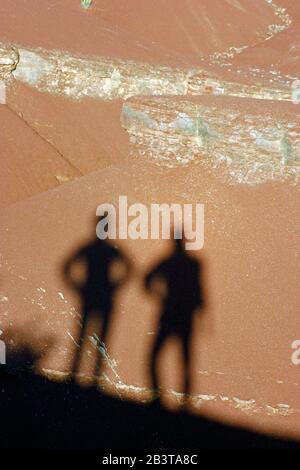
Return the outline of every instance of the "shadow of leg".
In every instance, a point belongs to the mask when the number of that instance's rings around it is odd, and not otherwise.
[[[160,329],[157,337],[153,347],[150,362],[150,375],[151,377],[153,394],[152,399],[153,399],[153,403],[158,403],[160,400],[160,396],[158,378],[157,366],[158,364],[158,358],[163,344],[165,340],[165,335],[161,329]]]
[[[79,334],[78,344],[75,351],[73,359],[73,365],[71,371],[70,379],[75,382],[77,374],[79,373],[81,356],[82,348],[86,330],[86,326],[88,316],[88,312],[84,309],[83,310],[81,322],[80,336]]]
[[[99,381],[100,381],[103,368],[103,363],[105,360],[105,355],[104,351],[106,351],[107,347],[106,343],[110,317],[110,311],[109,313],[105,313],[99,316],[102,318],[101,335],[99,335],[99,342],[97,350],[97,356],[94,375],[94,379],[95,385],[99,385]]]
[[[182,338],[183,357],[183,361],[184,371],[183,370],[184,378],[184,394],[183,407],[187,406],[190,396],[190,391],[191,393],[190,387],[191,383],[190,364],[190,335],[187,335]]]

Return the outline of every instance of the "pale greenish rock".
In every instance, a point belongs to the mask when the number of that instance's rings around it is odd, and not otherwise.
[[[81,6],[85,9],[86,9],[90,8],[92,4],[92,0],[81,0]]]
[[[296,114],[293,113],[294,105],[290,105],[289,114],[273,115],[271,106],[266,110],[263,101],[256,112],[249,102],[239,110],[234,99],[230,103],[213,98],[208,101],[199,99],[197,104],[192,101],[176,99],[168,97],[158,99],[147,97],[136,97],[129,100],[124,104],[121,119],[122,124],[129,134],[130,146],[130,154],[132,158],[147,158],[161,166],[173,168],[179,165],[202,164],[209,167],[224,181],[230,184],[259,184],[269,181],[288,180],[293,184],[297,184],[300,176],[299,156],[300,142],[300,129]]]

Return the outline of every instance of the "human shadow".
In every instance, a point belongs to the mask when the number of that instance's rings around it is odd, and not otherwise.
[[[0,381],[1,389],[0,412],[1,419],[0,442],[0,450],[34,450],[34,455],[41,459],[37,450],[70,450],[78,463],[78,450],[92,450],[97,455],[119,450],[157,452],[173,454],[183,450],[192,451],[230,449],[300,449],[300,443],[292,440],[281,439],[236,427],[226,425],[209,418],[190,414],[189,410],[171,411],[158,404],[156,408],[141,401],[135,402],[120,396],[107,394],[97,386],[83,387],[78,383],[59,380],[53,376],[39,372],[35,366],[41,358],[44,349],[34,345],[24,333],[19,336],[12,330],[9,337],[14,338],[14,347],[8,350],[6,365],[0,366]],[[109,260],[121,258],[121,262],[126,264],[125,257],[119,253],[112,255],[108,242],[100,242],[98,252],[98,240],[91,240],[68,260],[65,265],[71,284],[77,286],[72,274],[72,266],[76,259],[91,261],[93,273],[98,272],[93,264],[104,260],[103,251]],[[163,266],[183,267],[183,272],[177,272],[176,279],[180,278],[187,283],[201,274],[200,264],[185,261],[187,267],[182,263],[167,263],[168,259]],[[197,294],[191,294],[191,288],[181,290],[192,296],[193,300],[187,302],[192,317],[197,306],[202,308],[204,304],[202,291],[200,285],[196,288]],[[87,272],[85,279],[78,287],[80,296],[83,290],[86,295],[91,288],[88,283],[95,279]],[[188,254],[178,254],[176,247],[170,259],[185,259]],[[177,328],[167,329],[167,332],[175,332],[183,339],[189,338],[191,327],[183,338]],[[150,287],[156,277],[154,269],[147,277]],[[96,314],[101,313],[100,307],[102,303],[91,303]],[[45,336],[45,342],[51,346],[54,340]],[[110,293],[112,299],[116,288],[115,283]],[[101,294],[99,281],[95,294]],[[52,453],[46,456],[53,455],[57,462],[57,455]],[[19,453],[13,451],[10,458]],[[84,307],[85,296],[81,296]],[[122,277],[118,285],[126,278]],[[83,458],[86,464],[86,453]],[[32,462],[32,454],[28,454]],[[159,272],[165,273],[165,269]]]
[[[157,369],[159,356],[162,349],[167,340],[171,337],[177,338],[180,343],[184,368],[184,401],[186,401],[190,393],[191,379],[190,363],[191,357],[190,347],[194,316],[204,309],[204,299],[202,283],[202,267],[201,263],[185,251],[185,239],[173,239],[174,246],[171,255],[157,265],[146,275],[145,282],[145,289],[157,296],[161,305],[161,309],[157,333],[150,356],[150,372],[155,399],[159,400],[159,385]]]
[[[83,342],[85,338],[89,321],[93,318],[97,320],[101,319],[101,333],[97,336],[98,348],[100,352],[106,349],[105,343],[107,338],[114,308],[114,301],[117,291],[128,277],[131,267],[130,262],[121,250],[114,247],[107,239],[103,240],[96,236],[92,240],[85,245],[81,247],[70,257],[65,262],[63,268],[63,272],[66,283],[79,294],[81,305],[81,328],[79,336],[78,347],[74,356],[72,370],[75,375],[79,369]],[[75,273],[77,266],[86,268],[82,279],[76,279]],[[96,362],[94,373],[95,381],[98,378],[101,366],[101,357]]]

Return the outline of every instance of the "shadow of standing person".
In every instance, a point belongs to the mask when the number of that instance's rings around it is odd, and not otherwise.
[[[106,350],[106,341],[109,328],[111,323],[115,297],[117,289],[125,282],[128,277],[130,269],[130,263],[121,250],[114,247],[109,241],[100,239],[96,236],[91,242],[81,248],[66,261],[63,268],[63,272],[66,283],[74,289],[79,294],[81,301],[81,328],[77,351],[74,356],[72,371],[75,374],[79,369],[83,342],[85,338],[87,330],[87,326],[91,318],[101,319],[101,333],[99,337],[98,351]],[[84,267],[84,275],[82,280],[78,280],[75,275],[76,267]],[[101,359],[98,359],[94,371],[94,379],[97,381],[100,372],[101,364]]]
[[[174,249],[170,257],[158,264],[152,271],[148,273],[145,279],[145,288],[158,297],[162,306],[159,321],[158,330],[151,354],[150,361],[150,371],[155,400],[157,404],[159,397],[159,389],[157,369],[159,354],[167,339],[174,337],[180,341],[184,368],[184,402],[186,402],[190,393],[190,343],[194,316],[198,309],[202,309],[204,305],[203,292],[201,284],[201,267],[199,262],[194,258],[186,253],[184,246],[184,240],[180,239],[173,239]]]

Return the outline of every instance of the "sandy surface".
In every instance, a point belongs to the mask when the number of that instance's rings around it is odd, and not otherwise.
[[[62,274],[63,262],[79,247],[87,243],[94,236],[91,221],[96,208],[102,202],[117,202],[120,194],[127,195],[130,202],[204,203],[205,207],[205,249],[193,254],[203,265],[203,281],[207,306],[194,325],[192,371],[192,393],[191,409],[195,414],[201,412],[220,420],[275,434],[300,438],[299,413],[299,367],[291,363],[292,342],[299,338],[299,225],[297,221],[299,206],[297,185],[285,180],[269,181],[254,185],[233,183],[215,174],[211,165],[186,166],[170,169],[153,163],[148,154],[133,157],[129,150],[129,135],[120,122],[123,100],[108,101],[87,99],[77,101],[41,92],[14,79],[7,88],[7,105],[0,105],[2,173],[1,220],[1,310],[0,325],[12,350],[26,345],[44,354],[36,369],[54,379],[67,377],[79,330],[80,306],[78,297],[66,284]],[[1,41],[33,48],[54,49],[87,56],[94,55],[183,68],[207,64],[219,70],[225,62],[224,77],[241,68],[247,81],[248,67],[269,71],[274,68],[281,75],[299,76],[299,7],[291,0],[278,0],[278,5],[285,7],[292,24],[268,37],[270,25],[284,22],[265,1],[244,0],[215,2],[179,1],[150,2],[133,0],[121,6],[115,1],[95,1],[91,10],[85,11],[73,1],[9,1],[0,5]],[[167,241],[122,240],[115,243],[129,255],[134,267],[133,274],[118,294],[107,346],[109,357],[106,365],[107,387],[112,393],[123,393],[135,400],[145,399],[151,385],[148,372],[149,355],[156,328],[158,305],[143,289],[143,279],[148,270],[171,250]],[[177,398],[167,390],[180,390],[179,356],[176,343],[166,347],[160,366],[166,406],[176,407]],[[81,372],[90,376],[95,349],[87,340]],[[288,103],[285,108],[295,122],[299,122],[299,106]],[[281,104],[270,103],[269,113],[281,117]],[[213,55],[244,46],[244,50],[229,56]],[[247,113],[247,105],[242,103],[240,109]]]
[[[194,327],[193,350],[193,393],[208,395],[205,410],[269,431],[298,435],[299,412],[298,375],[297,367],[291,363],[291,346],[298,328],[297,310],[299,265],[297,259],[297,233],[294,226],[298,209],[295,189],[278,185],[265,185],[254,189],[227,187],[219,183],[203,170],[190,174],[188,170],[163,172],[144,164],[101,171],[2,211],[2,288],[5,298],[3,304],[7,311],[1,323],[4,330],[11,330],[10,337],[19,336],[47,352],[38,369],[67,371],[78,332],[76,296],[66,286],[61,276],[62,264],[75,249],[92,239],[91,216],[96,205],[104,201],[117,202],[119,194],[127,194],[130,201],[149,202],[153,201],[202,202],[206,208],[205,249],[197,255],[204,264],[204,281],[207,294],[207,308]],[[143,292],[142,281],[144,274],[168,249],[168,241],[127,241],[120,243],[133,262],[135,273],[119,294],[108,344],[109,355],[116,361],[116,369],[122,383],[143,387],[150,386],[147,370],[149,349],[155,328],[155,303]],[[179,388],[175,348],[163,357],[163,386]],[[107,371],[112,381],[119,380],[111,369]],[[87,363],[81,372],[90,373]],[[45,347],[51,340],[55,343],[49,349]]]
[[[66,160],[62,154],[48,142],[41,137],[29,124],[25,124],[23,118],[13,112],[8,107],[0,106],[1,122],[1,132],[2,150],[2,164],[1,179],[2,185],[1,206],[5,206],[46,190],[46,189],[57,186],[62,182],[70,180],[79,175],[78,170]]]
[[[1,5],[0,14],[3,19],[1,23],[1,39],[28,46],[42,47],[50,49],[63,49],[88,55],[94,54],[173,65],[198,63],[199,57],[218,51],[222,52],[231,46],[238,47],[259,42],[264,36],[269,25],[277,23],[278,19],[266,1],[253,2],[249,0],[231,1],[206,0],[200,3],[196,0],[185,0],[177,3],[171,0],[155,1],[150,4],[147,0],[132,0],[121,5],[117,0],[94,1],[92,9],[85,11],[81,8],[80,1],[67,0],[63,1],[49,0],[43,3],[32,0],[13,0],[6,4]]]

